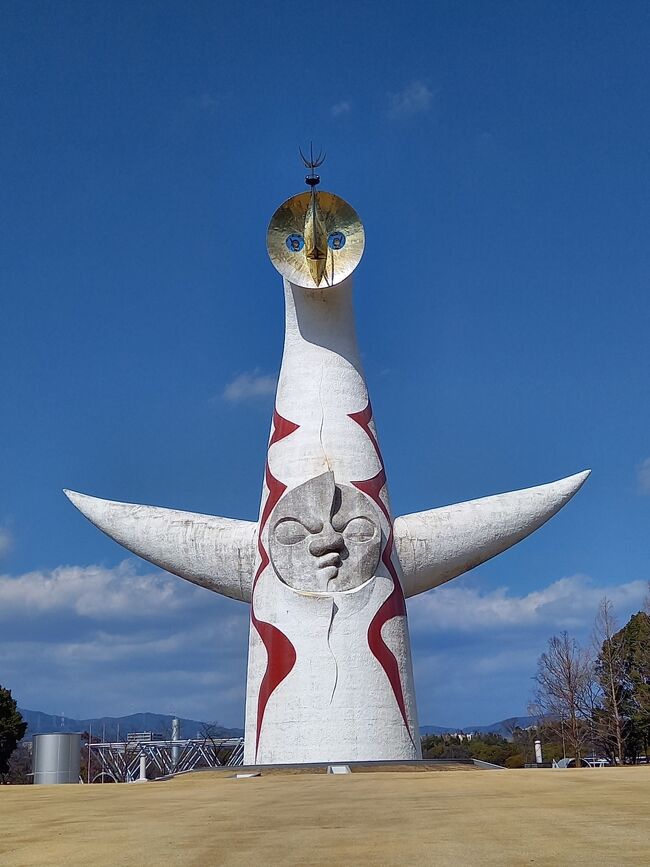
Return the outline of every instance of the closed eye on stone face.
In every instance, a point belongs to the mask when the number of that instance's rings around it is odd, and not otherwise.
[[[342,531],[345,539],[359,543],[368,541],[373,538],[375,531],[375,526],[370,520],[364,517],[357,517],[352,519]]]
[[[275,538],[278,542],[284,545],[295,545],[305,540],[310,533],[299,521],[288,519],[278,523],[275,528],[274,532]]]

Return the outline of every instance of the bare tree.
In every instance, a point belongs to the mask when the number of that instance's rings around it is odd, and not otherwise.
[[[624,762],[624,735],[623,690],[624,676],[623,643],[615,636],[618,629],[611,601],[605,597],[600,602],[594,625],[593,640],[596,657],[595,669],[599,692],[597,706],[593,711],[599,740],[611,756],[612,752],[621,766]]]
[[[569,745],[579,767],[589,738],[589,725],[592,707],[593,662],[589,653],[579,647],[576,641],[565,632],[548,640],[548,650],[539,657],[536,679],[535,700],[544,718],[547,727]]]
[[[647,584],[647,592],[644,600],[643,607],[644,612],[650,616],[650,579]]]
[[[209,723],[201,723],[198,736],[203,739],[204,745],[209,744],[212,748],[213,755],[218,763],[224,764],[232,751],[232,747],[224,747],[223,744],[224,739],[222,733],[222,728],[217,721]]]

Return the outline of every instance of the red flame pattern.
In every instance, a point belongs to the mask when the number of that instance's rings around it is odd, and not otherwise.
[[[260,686],[258,697],[256,739],[256,757],[258,748],[262,724],[267,703],[273,692],[292,670],[296,660],[296,651],[289,639],[275,626],[256,617],[254,609],[254,593],[257,582],[265,568],[269,565],[270,559],[262,541],[262,534],[271,513],[286,489],[286,485],[274,477],[270,470],[267,456],[265,471],[265,477],[268,495],[263,507],[258,530],[258,549],[260,556],[260,563],[253,582],[253,603],[251,607],[251,619],[265,647],[267,654],[267,664],[265,673]],[[273,428],[269,443],[269,448],[298,429],[298,425],[284,418],[274,409]]]
[[[350,418],[362,428],[372,443],[380,463],[381,469],[375,476],[367,480],[353,481],[353,485],[366,494],[378,505],[388,521],[389,533],[381,558],[393,581],[393,590],[377,612],[369,626],[368,633],[368,643],[371,651],[386,673],[406,727],[410,732],[398,662],[395,656],[384,641],[381,632],[385,623],[397,616],[406,616],[406,606],[402,587],[392,559],[394,540],[392,522],[389,511],[380,494],[386,483],[386,477],[384,463],[376,436],[370,427],[372,416],[371,405],[369,401],[366,408],[360,412],[349,414]]]

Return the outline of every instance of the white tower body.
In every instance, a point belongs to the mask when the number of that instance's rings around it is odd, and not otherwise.
[[[395,553],[385,474],[357,346],[352,307],[352,282],[350,278],[333,288],[308,290],[285,281],[285,344],[277,392],[260,515],[258,563],[253,587],[246,718],[245,763],[282,763],[290,753],[292,762],[349,761],[416,758],[421,756],[401,569]],[[330,472],[336,484],[354,487],[367,497],[381,529],[381,552],[376,571],[355,588],[331,593],[295,589],[279,578],[270,559],[269,518],[288,491]]]

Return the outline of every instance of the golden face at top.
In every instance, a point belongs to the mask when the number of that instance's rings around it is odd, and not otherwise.
[[[272,262],[281,275],[292,283],[308,289],[325,288],[339,283],[351,274],[359,262],[363,253],[365,238],[363,226],[355,210],[341,198],[329,192],[316,191],[313,186],[311,191],[295,195],[280,206],[272,217],[267,234],[267,248]]]

